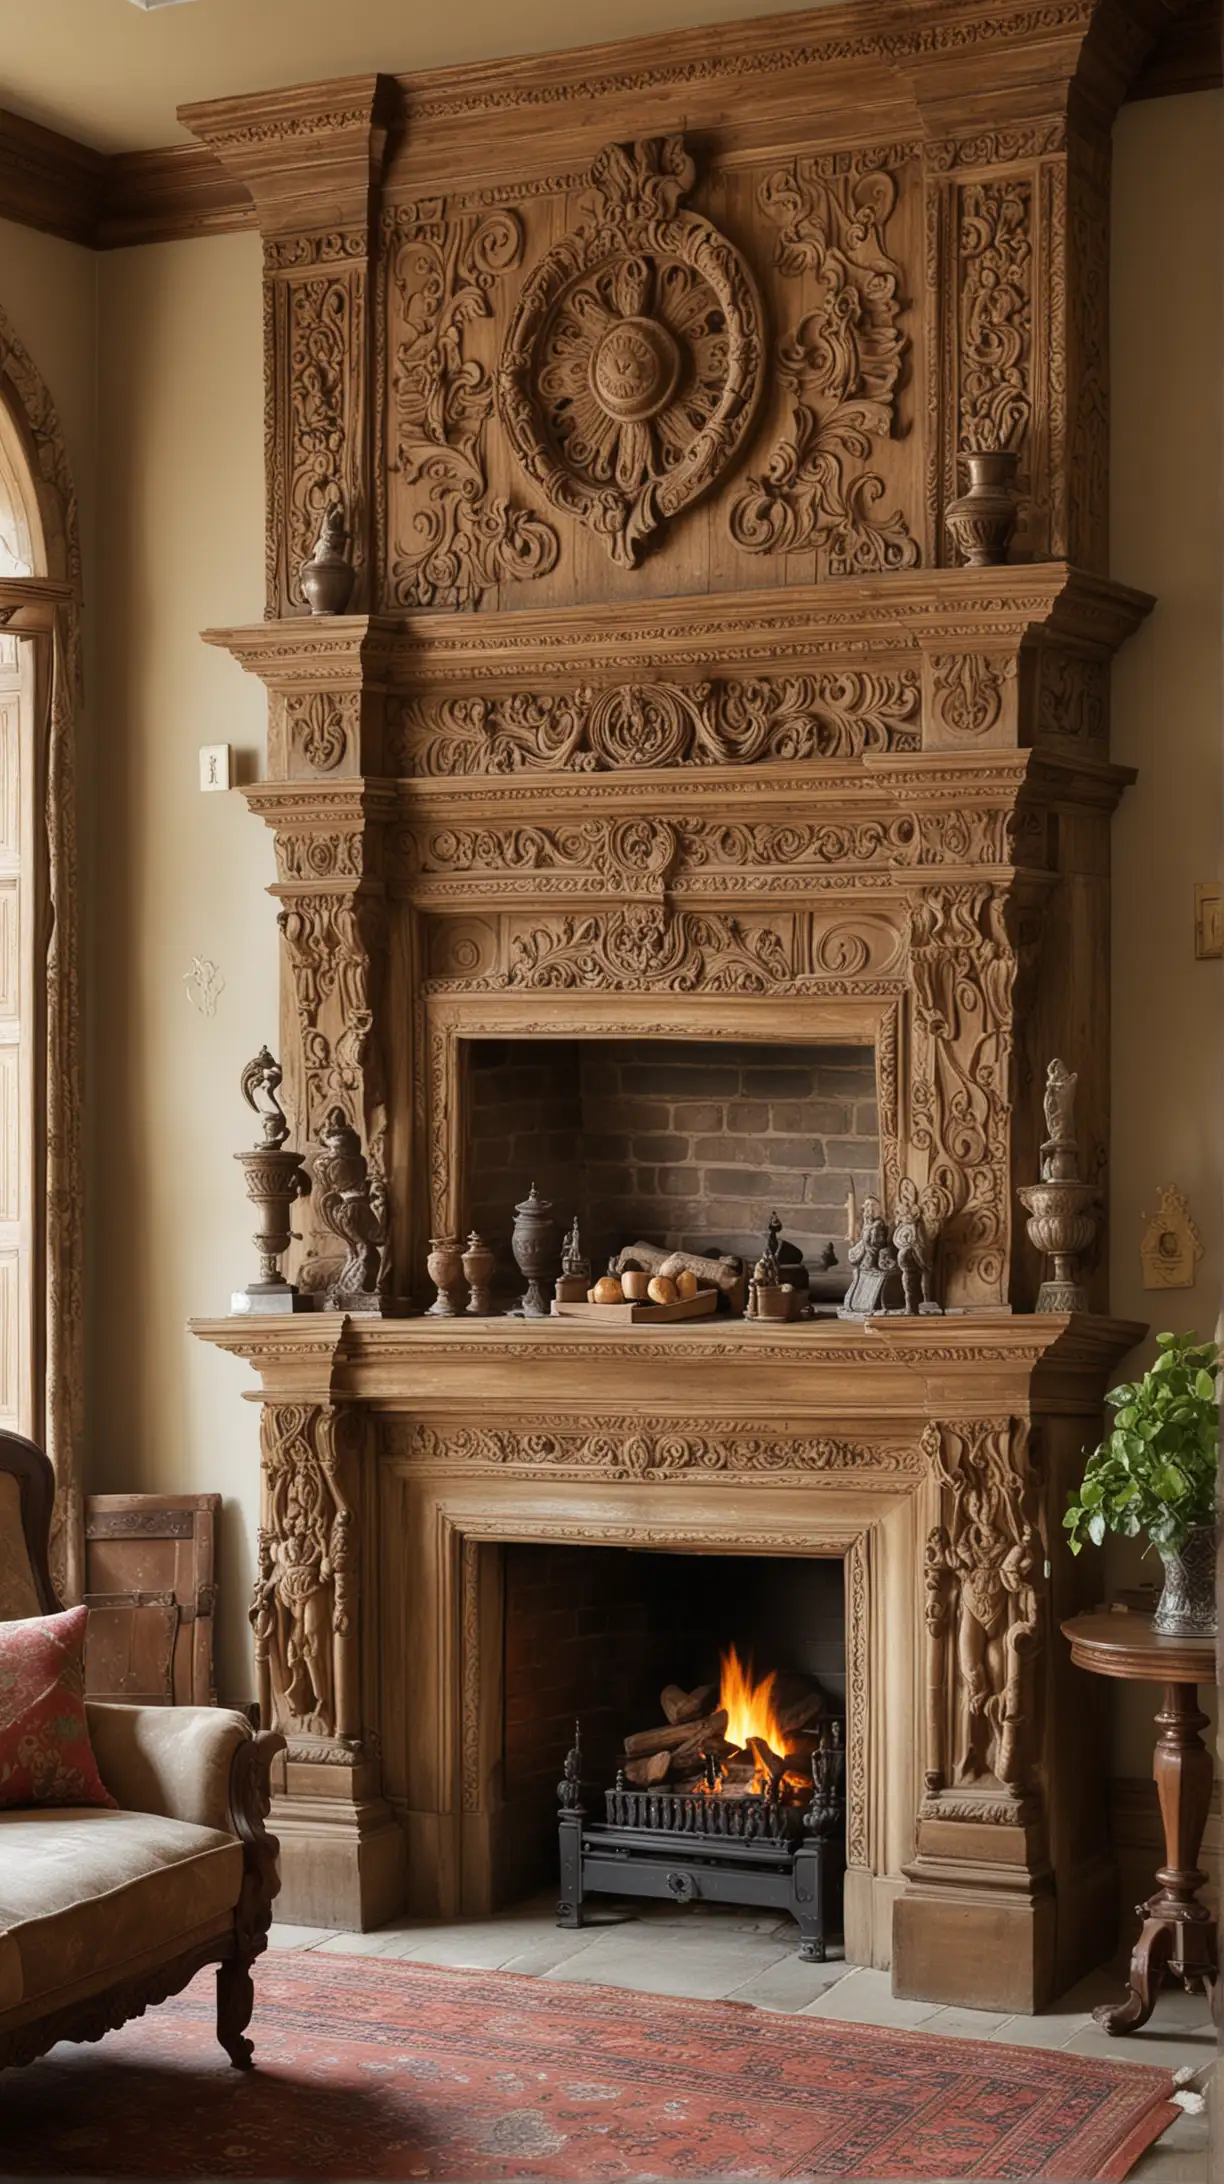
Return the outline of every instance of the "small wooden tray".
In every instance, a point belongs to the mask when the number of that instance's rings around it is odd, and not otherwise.
[[[707,1316],[716,1311],[719,1293],[716,1287],[698,1291],[694,1297],[663,1304],[634,1301],[607,1304],[552,1301],[552,1315],[605,1324],[611,1327],[643,1323],[665,1323]]]

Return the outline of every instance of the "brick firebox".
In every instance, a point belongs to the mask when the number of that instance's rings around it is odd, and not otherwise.
[[[532,1182],[555,1203],[558,1222],[579,1216],[585,1246],[597,1270],[612,1251],[639,1237],[673,1248],[730,1250],[751,1260],[759,1253],[771,1213],[776,1208],[787,1236],[813,1261],[831,1240],[844,1264],[847,1192],[852,1182],[859,1199],[880,1187],[874,1050],[869,1047],[738,1041],[545,1039],[472,1041],[469,1051],[466,1112],[473,1223],[498,1251],[499,1285],[514,1283],[508,1238],[513,1206]]]

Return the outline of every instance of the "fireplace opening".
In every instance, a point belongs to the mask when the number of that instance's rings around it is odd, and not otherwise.
[[[748,1040],[550,1039],[467,1041],[464,1087],[465,1196],[472,1224],[496,1251],[495,1293],[503,1306],[523,1289],[509,1246],[514,1207],[533,1181],[564,1228],[577,1215],[585,1252],[597,1274],[621,1248],[640,1240],[670,1251],[738,1255],[749,1270],[764,1248],[773,1213],[810,1272],[813,1298],[833,1312],[847,1282],[847,1205],[881,1189],[874,1053],[870,1046],[795,1044]]]
[[[504,1576],[502,1901],[510,1901],[556,1883],[558,1868],[558,1786],[581,1723],[581,1803],[593,1820],[641,1823],[695,1839],[710,1836],[795,1846],[803,1842],[817,1784],[831,1775],[819,1752],[837,1754],[831,1788],[839,1795],[844,1753],[846,1690],[844,1565],[837,1557],[782,1557],[511,1544],[502,1549]],[[745,1686],[754,1686],[759,1713],[750,1720],[724,1705],[737,1670]],[[840,1810],[824,1829],[839,1872],[844,1828]],[[626,1863],[624,1894],[639,1893]]]

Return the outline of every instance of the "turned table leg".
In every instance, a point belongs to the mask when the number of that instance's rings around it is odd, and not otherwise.
[[[1199,1733],[1208,1723],[1197,1702],[1197,1686],[1185,1682],[1165,1685],[1153,1770],[1162,1814],[1165,1842],[1165,1864],[1157,1873],[1158,1892],[1137,1909],[1144,1922],[1131,1959],[1129,1992],[1121,2003],[1101,2006],[1093,2013],[1097,2023],[1110,2034],[1140,2028],[1150,2016],[1165,1978],[1178,1979],[1188,1990],[1201,1981],[1210,1996],[1217,1972],[1216,1927],[1207,1908],[1197,1901],[1197,1894],[1207,1877],[1197,1866],[1212,1791],[1213,1761]]]

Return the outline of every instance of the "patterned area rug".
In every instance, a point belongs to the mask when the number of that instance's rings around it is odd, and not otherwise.
[[[255,2071],[235,2072],[213,2039],[213,1978],[202,1974],[187,1992],[91,2049],[62,2046],[40,2064],[0,2076],[0,2174],[15,2176],[360,2179],[898,2178],[1119,2179],[1174,2115],[1168,2074],[1156,2068],[761,2012],[743,2004],[689,2002],[495,1972],[456,1971],[386,1959],[310,1955],[265,1957],[256,1972]]]

